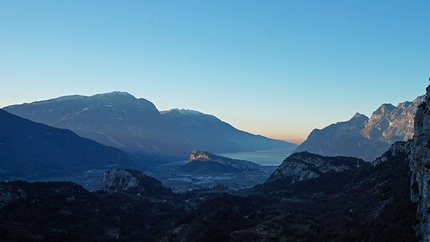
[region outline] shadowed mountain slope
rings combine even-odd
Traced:
[[[38,179],[45,179],[59,177],[97,168],[102,168],[110,166],[117,166],[121,167],[130,166],[138,166],[137,162],[128,154],[115,148],[104,146],[92,140],[81,137],[69,130],[56,128],[24,119],[0,109],[0,178],[9,180],[14,179],[25,179],[29,180]]]

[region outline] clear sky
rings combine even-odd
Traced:
[[[240,129],[253,133],[294,142],[302,142],[314,128],[322,128],[332,123],[348,120],[357,112],[370,116],[382,103],[397,104],[404,101],[411,101],[424,93],[430,74],[430,1],[367,1],[331,0],[327,1],[283,0],[278,1],[224,0],[167,1],[163,0],[143,1],[78,0],[44,1],[0,0],[0,106],[43,100],[71,94],[91,95],[113,91],[126,91],[139,98],[144,98],[154,103],[159,110],[178,108],[191,109],[214,115]]]

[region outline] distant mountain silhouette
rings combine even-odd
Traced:
[[[92,169],[101,169],[112,166],[123,167],[136,167],[136,163],[130,155],[118,149],[104,146],[92,140],[78,136],[70,130],[60,129],[27,120],[0,109],[0,179],[12,180],[15,179],[24,179],[31,180],[55,178],[74,174]]]
[[[174,109],[174,110],[159,112],[154,104],[142,98],[138,99],[126,92],[111,92],[113,93],[100,94],[88,97],[79,95],[67,96],[49,100],[5,107],[5,110],[22,117],[56,127],[69,129],[81,136],[92,139],[102,144],[119,148],[129,153],[137,155],[162,155],[175,158],[186,159],[193,149],[206,150],[216,153],[238,152],[291,147],[297,146],[284,141],[275,140],[241,131],[211,115],[207,115],[196,111]]]
[[[240,150],[249,151],[293,147],[297,146],[297,145],[283,141],[271,139],[260,135],[256,135],[243,131],[237,129],[225,122],[212,115],[202,113],[194,110],[176,109],[166,111],[162,111],[161,114],[170,124],[176,127],[180,132],[184,133],[187,138],[196,148],[196,149],[207,150],[213,153],[223,153],[232,151],[233,153]]]

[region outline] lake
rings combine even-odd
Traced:
[[[218,155],[234,159],[237,159],[251,161],[258,164],[268,166],[270,165],[279,166],[283,161],[286,158],[293,152],[296,147],[292,148],[286,148],[276,149],[262,150],[250,152],[227,153],[216,154]]]

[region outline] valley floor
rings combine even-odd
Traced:
[[[155,166],[150,170],[144,171],[144,173],[162,182],[163,186],[170,188],[176,193],[186,192],[197,189],[214,187],[220,184],[226,186],[231,190],[236,190],[253,187],[256,185],[264,183],[277,167],[275,166],[263,166],[261,170],[252,172],[232,173],[195,174],[179,172],[178,169],[181,163],[175,162],[174,163]],[[102,174],[108,170],[100,170],[92,169],[77,175],[56,179],[56,181],[71,181],[80,185],[91,192],[100,189]]]
[[[175,192],[184,192],[196,189],[212,187],[221,184],[228,187],[231,190],[236,190],[253,187],[256,185],[264,183],[277,167],[275,166],[264,166],[258,171],[234,173],[212,173],[200,174],[179,172],[178,169],[181,164],[177,163],[170,164],[160,165],[153,169],[153,171],[145,171],[146,174],[153,177],[162,182],[163,185],[171,189]]]

